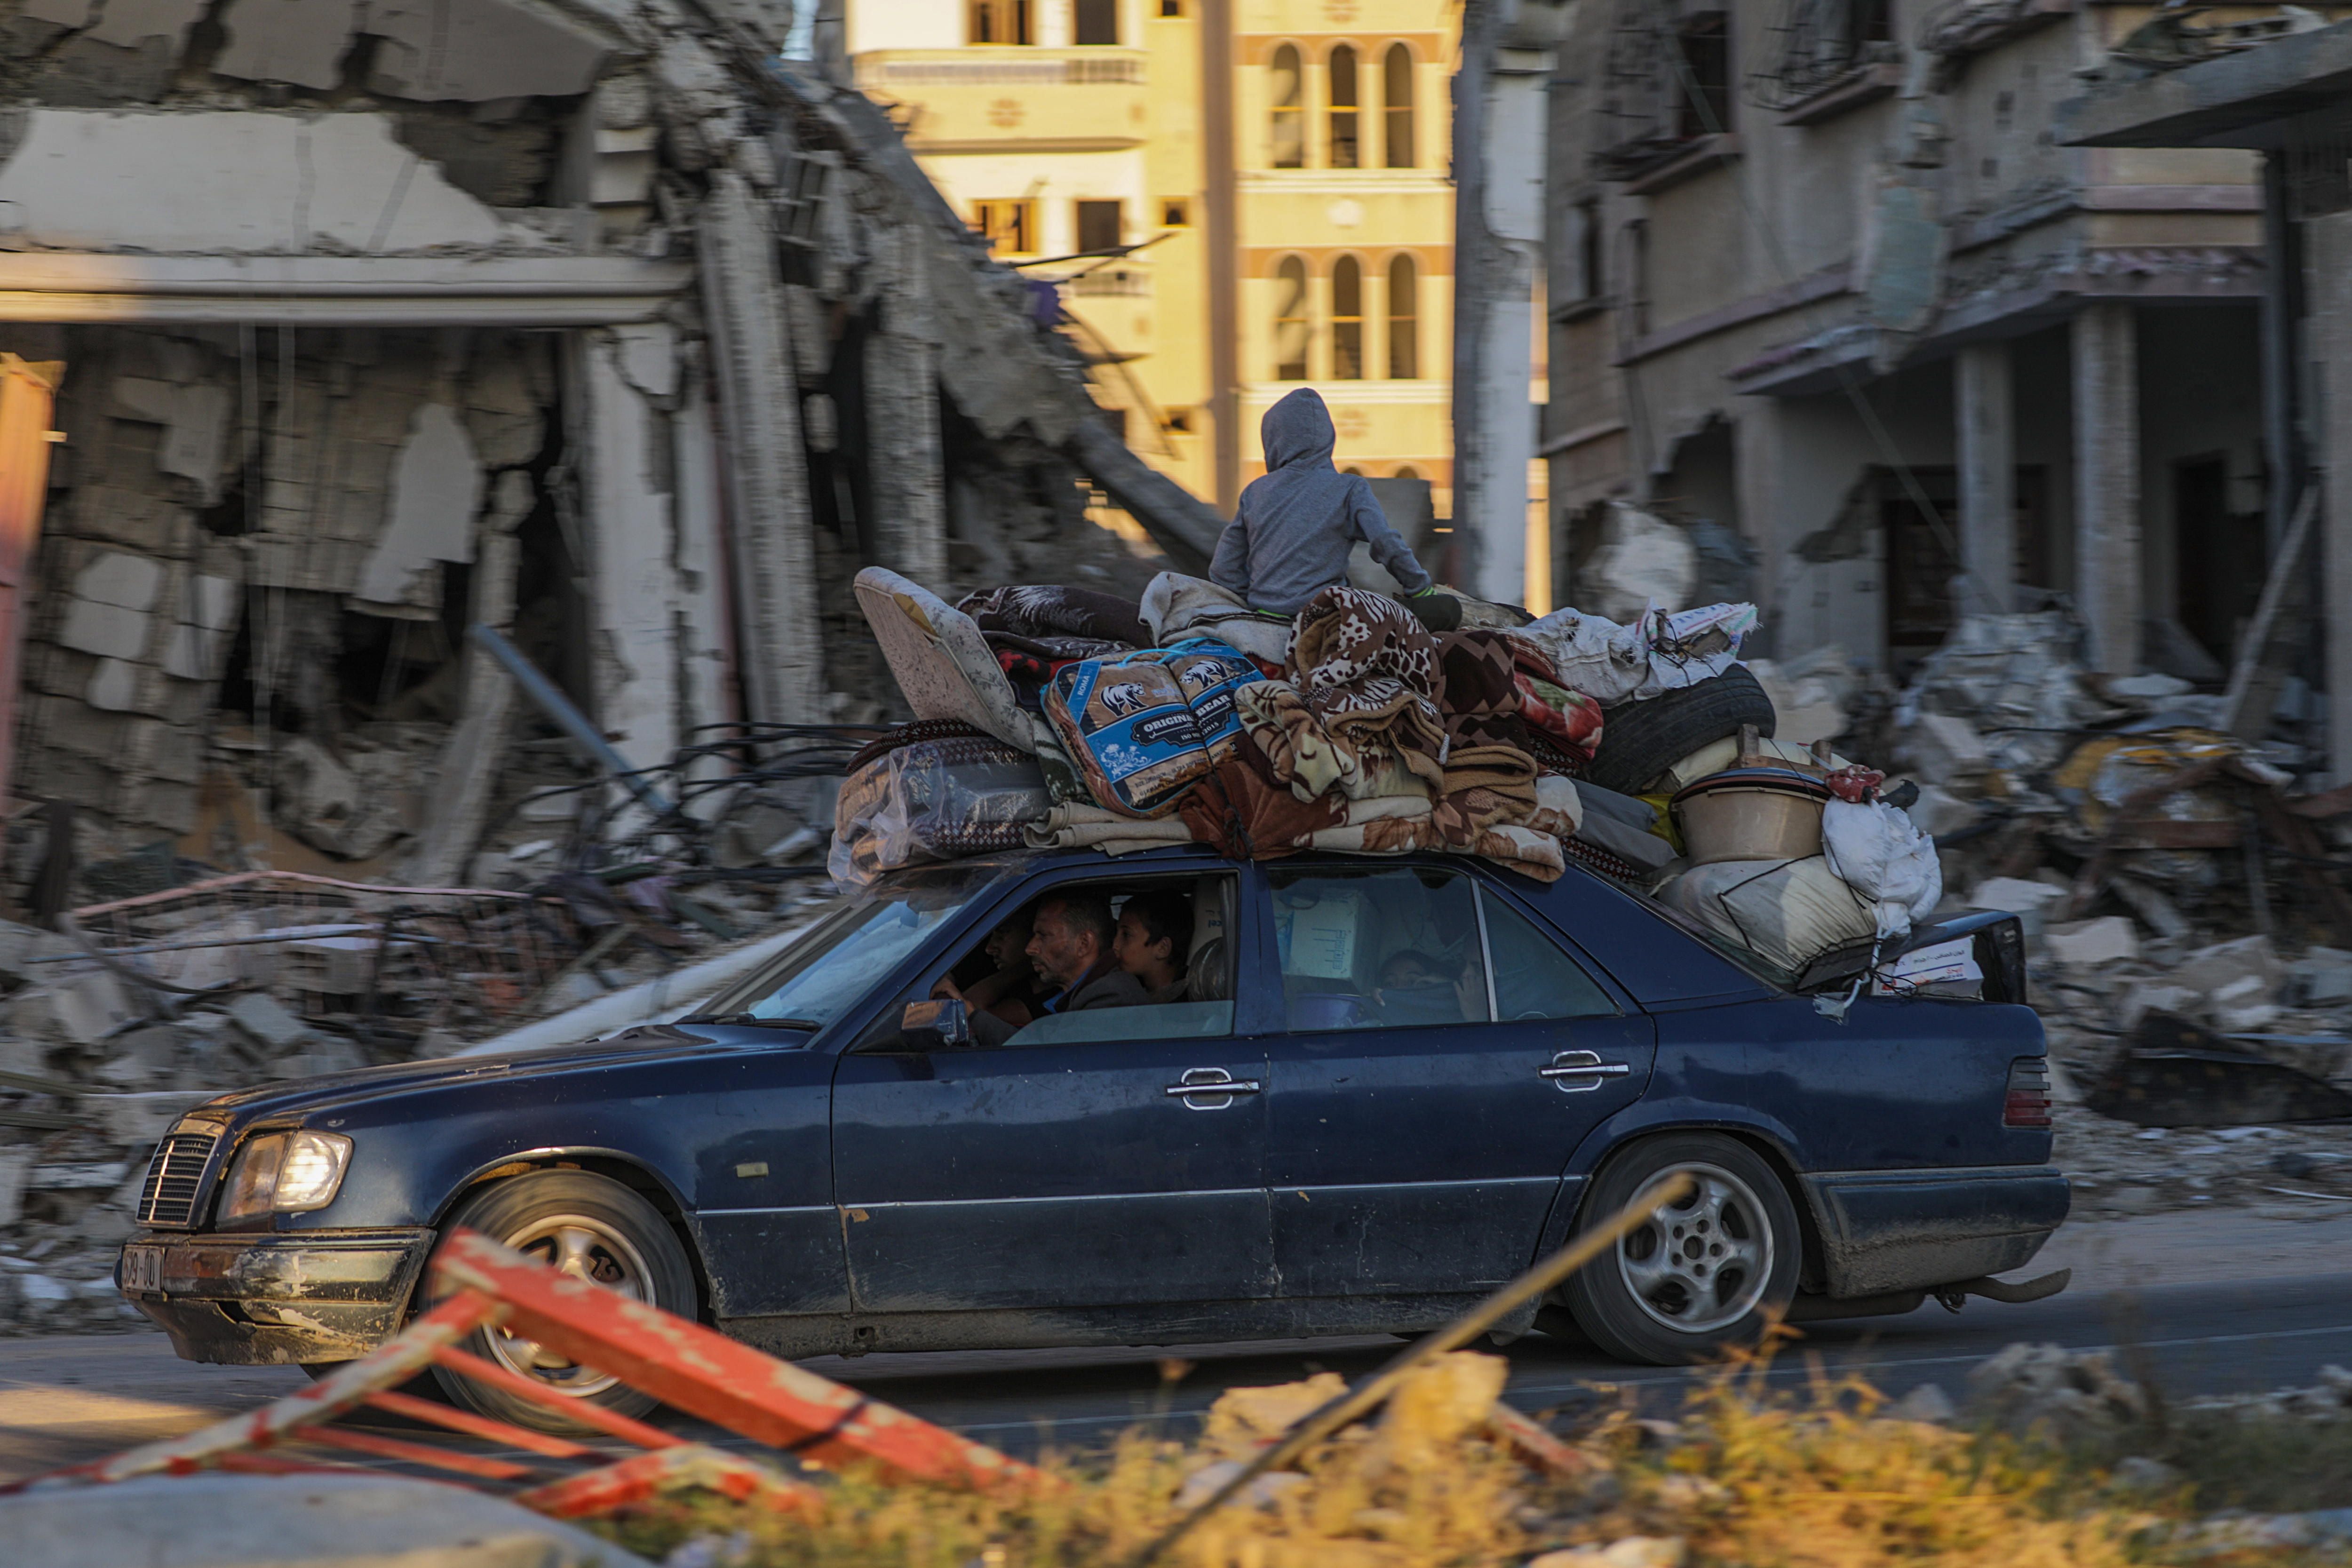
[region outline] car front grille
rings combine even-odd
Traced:
[[[156,1151],[143,1184],[137,1215],[140,1224],[152,1226],[185,1227],[192,1226],[203,1175],[216,1142],[216,1136],[205,1134],[178,1134],[166,1138]]]

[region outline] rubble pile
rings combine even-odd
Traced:
[[[2252,1205],[2302,1217],[2346,1212],[2352,1200],[2352,915],[2338,859],[2352,835],[2352,795],[2297,793],[2293,781],[2310,755],[2291,723],[2257,743],[2225,731],[2227,700],[2168,674],[2096,677],[2081,661],[2081,628],[2063,612],[1970,616],[1922,664],[1889,714],[1893,756],[1925,783],[1912,816],[1936,840],[1947,889],[1938,916],[1997,909],[2019,915],[2056,1073],[2056,1159],[2074,1182],[2077,1215],[2116,1216],[2210,1205]]]
[[[637,779],[669,806],[656,815],[590,765],[525,742],[467,887],[418,888],[289,871],[227,872],[166,851],[78,865],[64,837],[52,856],[37,836],[57,817],[30,816],[34,857],[74,900],[51,929],[0,921],[0,1333],[135,1327],[110,1282],[117,1244],[131,1232],[150,1152],[179,1113],[220,1093],[276,1081],[440,1056],[640,984],[716,952],[808,921],[834,900],[821,861],[829,791],[869,730],[812,728],[698,744]]]

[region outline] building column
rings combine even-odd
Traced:
[[[2347,284],[2345,268],[2352,263],[2352,214],[2330,214],[2307,220],[2304,226],[2304,285],[2307,305],[2303,352],[2315,371],[2311,458],[2315,471],[2297,485],[2284,480],[2299,506],[2303,483],[2322,485],[2316,524],[2318,604],[2305,603],[2316,620],[2322,640],[2330,783],[2352,783],[2352,615],[2343,607],[2352,605],[2352,284]]]
[[[2071,321],[2071,346],[2076,495],[2074,584],[2076,603],[2090,632],[2092,668],[2109,674],[2131,674],[2138,666],[2143,607],[2139,496],[2138,403],[2134,311],[2127,303],[2094,303],[2080,310]]]
[[[1960,607],[1960,613],[2007,613],[2013,607],[2016,557],[2015,439],[2010,343],[2002,341],[1963,347],[1956,358],[1956,405],[1958,427],[1960,564],[1975,588]]]
[[[1789,544],[1782,537],[1779,519],[1784,451],[1786,407],[1779,399],[1767,396],[1742,399],[1732,431],[1732,454],[1736,517],[1718,520],[1732,527],[1755,548],[1759,560],[1751,592],[1759,612],[1759,628],[1745,647],[1756,656],[1786,657],[1790,649],[1787,607],[1783,601],[1794,575]]]
[[[918,225],[907,224],[879,237],[885,278],[881,291],[880,330],[866,341],[865,374],[868,457],[876,539],[883,564],[943,593],[947,570],[947,538],[938,374],[940,346],[931,316],[925,236]]]
[[[574,334],[576,412],[574,420],[593,625],[596,721],[634,768],[654,767],[668,761],[681,742],[677,618],[683,610],[671,564],[676,542],[668,455],[660,404],[675,398],[679,382],[675,329],[657,323]]]
[[[728,467],[729,536],[735,558],[734,601],[741,631],[740,663],[748,718],[760,722],[814,722],[823,719],[825,684],[815,596],[814,551],[799,397],[773,240],[746,180],[729,168],[716,173],[699,217],[698,251]]]

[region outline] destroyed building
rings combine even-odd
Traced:
[[[10,0],[0,68],[0,351],[63,368],[41,526],[11,626],[22,667],[12,800],[71,802],[84,862],[163,843],[210,866],[289,865],[442,882],[465,877],[526,707],[467,627],[500,627],[638,768],[723,725],[878,718],[896,712],[845,591],[857,565],[882,561],[945,589],[1033,579],[1138,584],[1154,567],[1085,516],[1109,495],[1181,561],[1202,559],[1215,520],[1135,460],[1097,420],[1081,363],[1052,330],[1055,300],[988,260],[866,100],[778,58],[792,16],[782,0],[446,0],[433,6],[330,0]],[[32,874],[22,808],[10,874]]]
[[[1577,603],[1576,570],[1602,542],[1609,497],[1629,497],[1712,534],[1727,582],[1711,591],[1759,602],[1762,652],[1784,658],[1833,643],[1897,679],[1968,615],[2032,610],[2063,595],[2088,629],[2090,668],[2116,676],[2149,668],[2217,683],[2258,600],[2269,552],[2288,528],[2303,483],[2284,404],[2282,275],[2265,263],[2264,169],[2239,147],[2070,146],[2062,116],[2095,74],[2132,74],[2344,15],[2342,6],[2229,11],[2193,25],[2158,7],[2056,0],[1787,0],[1735,7],[1693,0],[1615,0],[1580,9],[1549,102],[1551,396],[1540,447],[1550,464],[1560,603]],[[2352,689],[2332,693],[2336,731],[2352,731]]]

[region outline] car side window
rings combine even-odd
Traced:
[[[1192,876],[1130,877],[1058,882],[1008,911],[925,985],[929,996],[956,995],[967,1005],[971,1046],[991,1048],[1223,1037],[1232,1034],[1234,1014],[1232,944],[1226,940],[1236,881],[1227,872]],[[894,1017],[880,1021],[867,1049],[891,1049],[899,1044]],[[1084,936],[1084,947],[1072,945],[1097,921],[1108,921],[1108,941]],[[1065,972],[1091,952],[1092,963],[1075,977]]]
[[[1446,868],[1402,867],[1358,871],[1269,869],[1268,878],[1288,1027],[1301,1033],[1486,1022],[1490,1016],[1486,957],[1479,943],[1475,886],[1468,875]]]
[[[1496,1016],[1501,1020],[1559,1019],[1615,1015],[1620,1011],[1610,996],[1558,942],[1499,897],[1482,888],[1480,899],[1494,982]]]

